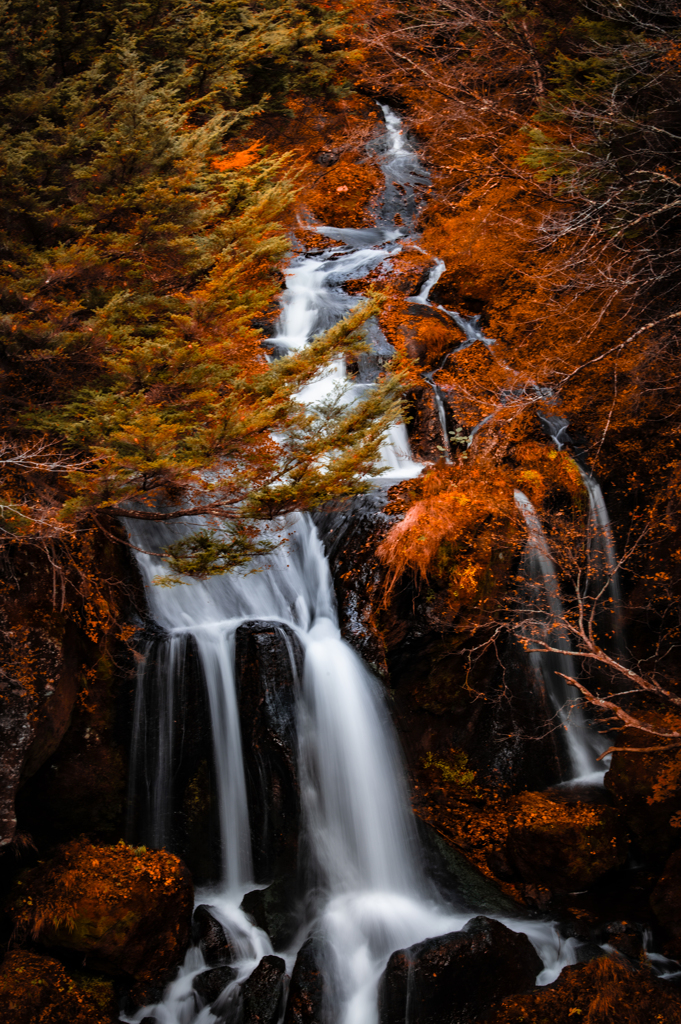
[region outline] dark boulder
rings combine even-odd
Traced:
[[[634,962],[640,961],[644,954],[644,941],[646,929],[642,924],[625,920],[619,920],[607,923],[600,928],[597,936],[599,943],[606,943]],[[599,956],[603,951],[599,948]]]
[[[463,854],[448,843],[435,829],[416,815],[415,820],[425,859],[425,868],[428,875],[434,882],[442,896],[457,907],[464,905],[470,909],[510,917],[527,917],[527,909],[516,903],[475,867]]]
[[[610,806],[589,804],[579,802],[567,803],[553,799],[545,793],[525,793],[516,798],[507,845],[507,853],[510,862],[524,881],[570,892],[587,888],[609,871],[624,864],[626,852],[619,825],[617,812]]]
[[[365,334],[364,343],[367,347],[367,351],[357,353],[356,360],[348,364],[348,371],[356,376],[361,383],[375,383],[395,354],[395,349],[389,342],[372,317],[365,326]]]
[[[492,1001],[512,993],[530,990],[543,965],[527,936],[512,931],[498,922],[484,917],[477,917],[468,922],[464,930],[433,938],[392,954],[379,984],[379,1024],[405,1024],[416,1021],[420,1024],[459,1024],[475,1020]]]
[[[291,943],[301,923],[301,902],[299,898],[297,874],[279,876],[270,886],[247,893],[242,900],[241,909],[253,919],[256,925],[264,930],[269,936],[275,949],[284,949]]]
[[[613,796],[622,818],[635,837],[640,850],[652,860],[663,863],[678,841],[678,831],[670,822],[681,810],[681,786],[663,787],[661,798],[651,799],[661,778],[678,778],[675,750],[647,752],[639,748],[655,745],[655,737],[635,730],[627,730],[618,741],[618,745],[630,745],[638,749],[632,752],[620,748],[613,753],[610,768],[605,777],[605,785]]]
[[[338,162],[339,158],[339,153],[333,150],[323,149],[318,151],[314,158],[315,162],[322,166],[329,167]]]
[[[111,1017],[101,1013],[85,991],[68,975],[63,966],[58,960],[23,950],[11,950],[0,966],[0,1018],[4,1024],[95,1024],[109,1024]]]
[[[323,962],[328,953],[324,940],[312,935],[302,946],[297,956],[291,980],[283,1024],[322,1024],[324,1017],[324,1004],[325,988],[322,970]]]
[[[289,627],[269,622],[254,621],[242,624],[236,631],[236,683],[240,714],[241,734],[251,829],[253,862],[256,882],[267,882],[295,868],[300,820],[300,796],[297,772],[297,743],[295,709],[295,685],[302,668],[302,651],[296,635]]]
[[[16,827],[15,798],[21,779],[22,769],[35,732],[33,722],[35,706],[35,698],[18,682],[4,677],[0,682],[0,775],[3,780],[2,791],[0,797],[0,849],[14,840]]]
[[[230,966],[213,967],[202,972],[194,978],[192,987],[199,997],[204,1006],[211,1006],[220,996],[228,984],[235,980],[238,973],[236,969]]]
[[[407,352],[412,358],[423,365],[438,365],[445,354],[460,346],[463,340],[461,332],[447,314],[436,307],[415,303],[409,303],[406,312],[400,319],[397,329],[405,344]]]
[[[220,964],[230,964],[235,958],[234,949],[221,924],[211,912],[211,908],[205,904],[201,904],[194,909],[191,934],[193,944],[200,946],[206,963],[212,966]]]
[[[193,889],[191,878],[184,864],[173,854],[131,847],[121,842],[114,846],[99,846],[82,839],[58,848],[53,858],[32,868],[20,878],[11,893],[6,909],[15,926],[15,938],[20,939],[29,936],[47,948],[79,954],[87,960],[88,967],[146,984],[164,984],[183,958],[190,938]]]
[[[75,555],[68,541],[56,541],[49,554],[27,544],[6,548],[0,604],[0,735],[0,850],[13,840],[18,815],[23,833],[30,832],[40,845],[70,838],[82,830],[120,836],[122,828],[122,797],[126,783],[119,769],[121,745],[113,735],[118,724],[117,701],[129,687],[129,673],[134,670],[132,654],[120,639],[122,625],[135,617],[133,602],[143,600],[128,548],[94,531],[84,549]],[[79,778],[86,780],[82,790],[71,776],[68,797],[49,785],[65,762],[64,741],[70,739],[72,745],[80,737],[80,757],[94,756]],[[81,819],[64,825],[63,818],[70,818],[75,803],[83,808]],[[22,806],[14,808],[15,796]]]
[[[276,1024],[280,1016],[283,1003],[286,973],[285,960],[271,954],[263,958],[250,976],[242,985],[242,1024]]]
[[[650,904],[654,914],[670,941],[668,951],[670,955],[677,959],[681,956],[681,850],[677,850],[667,861],[663,873],[650,896]]]
[[[409,629],[409,617],[391,617],[389,624],[382,620],[380,630],[377,621],[382,599],[386,568],[375,554],[376,548],[392,526],[400,519],[399,514],[384,511],[390,492],[379,490],[356,498],[330,502],[315,511],[313,517],[324,545],[333,579],[339,611],[339,622],[342,635],[375,671],[383,675],[386,671],[386,644],[392,643],[394,631],[401,640]]]

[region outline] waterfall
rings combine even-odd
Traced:
[[[131,782],[127,807],[127,831],[129,835],[136,835],[145,843],[153,847],[172,847],[172,794],[173,756],[176,752],[175,733],[175,706],[178,686],[181,685],[185,656],[186,636],[172,636],[166,639],[149,643],[138,666],[130,759],[131,767]],[[142,820],[138,822],[135,815],[141,811]],[[142,788],[143,794],[136,792],[136,788]]]
[[[445,455],[445,461],[452,462],[452,457],[451,442],[448,429],[447,418],[444,402],[440,388],[434,381],[432,372],[426,372],[421,375],[430,386],[433,392],[435,405],[442,436],[443,448]]]
[[[600,484],[593,474],[577,461],[578,467],[588,495],[589,503],[589,516],[587,537],[590,567],[597,595],[604,590],[608,595],[608,606],[606,610],[611,620],[609,639],[615,652],[620,659],[626,659],[626,651],[623,622],[622,602],[617,555],[609,515]]]
[[[208,690],[219,795],[224,875],[218,888],[196,894],[199,902],[209,902],[236,945],[238,977],[225,989],[224,999],[251,973],[261,956],[272,951],[270,939],[238,908],[243,894],[252,888],[248,810],[235,684],[235,633],[241,623],[254,619],[283,624],[295,633],[305,656],[295,695],[302,820],[301,848],[307,861],[300,866],[310,892],[303,932],[283,951],[289,968],[306,933],[323,937],[332,955],[324,967],[332,997],[331,1024],[377,1024],[377,983],[391,952],[429,937],[461,929],[472,914],[442,904],[424,873],[396,738],[378,682],[340,635],[329,567],[316,529],[308,516],[297,514],[264,529],[287,542],[253,564],[254,572],[230,575],[170,588],[155,586],[153,580],[168,571],[162,561],[144,551],[159,550],[200,524],[177,521],[163,524],[136,522],[131,528],[153,618],[174,645],[183,637],[192,637]],[[342,281],[362,275],[388,257],[418,208],[418,187],[427,180],[396,116],[385,107],[386,131],[374,148],[387,180],[378,227],[358,230],[317,227],[335,243],[319,256],[301,256],[290,264],[275,345],[294,350],[345,314],[355,300],[342,291]],[[216,1018],[207,1008],[197,1009],[192,994],[192,980],[205,966],[200,950],[194,947],[159,1005],[140,1009],[130,1020],[139,1022],[151,1012],[160,1024],[211,1024]],[[561,941],[550,924],[509,920],[507,926],[528,934],[545,962],[540,984],[552,981],[572,956],[572,945]],[[383,450],[384,482],[416,475],[423,467],[411,459],[405,425],[397,424]],[[315,401],[345,377],[344,361],[338,360],[297,397],[302,401]],[[141,732],[132,741],[137,754],[145,741]],[[158,772],[166,771],[166,756],[158,758]],[[141,709],[135,727],[143,728]]]
[[[589,565],[589,588],[600,598],[603,593],[607,594],[607,606],[603,610],[605,614],[599,617],[609,619],[606,628],[609,633],[608,640],[616,656],[622,660],[626,660],[626,650],[619,568],[612,528],[604,496],[597,478],[587,466],[582,456],[576,452],[574,459],[588,495],[589,507],[587,538]],[[543,430],[560,451],[567,445],[574,447],[568,431],[570,421],[554,415],[538,414]]]
[[[536,677],[543,686],[565,731],[565,736],[571,763],[573,779],[584,779],[602,775],[597,758],[605,749],[602,737],[591,730],[584,717],[579,692],[565,680],[565,676],[574,678],[578,670],[564,625],[565,617],[559,589],[556,566],[551,556],[547,540],[533,505],[523,492],[516,490],[514,494],[515,503],[522,515],[527,529],[527,540],[523,562],[528,595],[531,601],[530,624],[526,631],[530,664]],[[543,642],[559,650],[545,651],[541,649]]]
[[[412,304],[430,305],[429,298],[430,292],[434,286],[439,280],[446,269],[446,265],[441,259],[437,259],[428,274],[420,290],[416,295],[409,297],[408,301]]]

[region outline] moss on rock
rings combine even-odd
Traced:
[[[625,859],[625,848],[621,836],[616,812],[610,806],[555,802],[544,794],[527,792],[515,799],[507,847],[509,859],[524,880],[567,891],[572,891],[590,886],[608,871],[623,864]]]
[[[23,950],[10,951],[0,966],[0,1003],[3,1024],[99,1024],[107,1024],[116,1019],[114,1015],[102,1011],[88,991],[69,976],[58,960]]]
[[[127,975],[144,982],[156,981],[180,962],[189,940],[193,894],[193,887],[188,870],[178,858],[166,852],[134,848],[120,842],[115,846],[96,846],[81,838],[61,847],[54,858],[31,869],[19,879],[10,896],[7,909],[19,937],[31,938],[46,947],[82,952],[87,955],[88,964],[112,975]]]
[[[556,982],[527,994],[510,997],[504,1000],[486,1020],[487,1024],[589,1024],[681,1024],[681,995],[667,983],[657,980],[648,966],[635,967],[607,957],[601,957],[590,962],[565,968]]]

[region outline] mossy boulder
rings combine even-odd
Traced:
[[[667,861],[662,875],[650,896],[650,904],[655,916],[670,940],[668,951],[673,958],[678,959],[681,955],[681,850],[677,850]]]
[[[111,1013],[103,1013],[89,992],[68,975],[61,963],[51,957],[43,956],[24,950],[14,950],[9,952],[0,966],[0,1018],[4,1024],[96,1024],[109,1024],[118,1016]]]
[[[570,803],[555,801],[545,794],[529,792],[521,794],[513,803],[507,848],[508,860],[520,877],[527,882],[569,892],[589,887],[610,870],[624,864],[626,853],[616,811],[607,805],[596,805],[579,802]]]
[[[20,878],[10,895],[7,910],[14,922],[17,936],[24,939],[32,939],[46,948],[77,951],[86,955],[88,966],[112,975],[128,976],[142,982],[159,981],[181,961],[189,941],[194,888],[188,870],[178,858],[166,852],[134,848],[120,842],[115,846],[95,846],[84,838],[61,846],[54,858],[31,869]]]
[[[580,1022],[591,1024],[681,1024],[681,995],[668,983],[658,980],[647,965],[637,966],[606,957],[600,957],[589,962],[565,968],[556,982],[527,994],[511,996],[503,1000],[485,1020],[486,1024],[573,1024]]]
[[[525,934],[512,931],[499,922],[485,917],[476,917],[467,923],[463,930],[427,939],[408,948],[393,953],[380,980],[378,1000],[380,1024],[446,1024],[478,1021],[486,1006],[506,994],[531,989],[542,967],[542,962]]]
[[[625,742],[638,749],[632,752],[618,750],[613,753],[610,768],[605,777],[605,785],[612,795],[623,819],[635,837],[642,851],[654,858],[665,858],[681,838],[681,831],[670,822],[681,810],[681,768],[677,749],[644,751],[639,748],[655,744],[655,738],[635,730],[628,730],[624,735]]]

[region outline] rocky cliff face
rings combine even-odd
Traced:
[[[16,803],[20,804],[20,828],[48,841],[77,834],[82,829],[111,836],[120,834],[126,778],[126,738],[135,663],[130,641],[141,621],[138,609],[145,607],[128,549],[93,531],[75,545],[30,546],[3,551],[5,570],[0,599],[4,627],[0,638],[0,769],[4,783],[0,799],[0,847],[12,844],[17,828]]]

